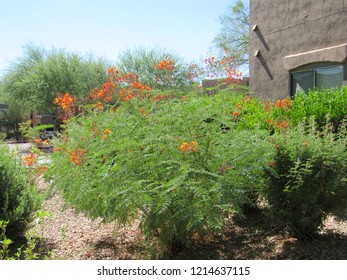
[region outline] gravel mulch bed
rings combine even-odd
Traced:
[[[154,243],[150,244],[145,242],[139,231],[136,222],[133,226],[126,228],[116,228],[114,223],[102,223],[100,219],[94,220],[88,219],[85,215],[76,213],[73,209],[64,207],[63,199],[56,193],[44,203],[44,211],[49,211],[54,217],[45,217],[42,224],[33,224],[31,230],[43,233],[43,246],[50,259],[77,260],[145,259],[269,259],[347,259],[347,212],[329,216],[317,239],[301,241],[291,236],[286,230],[276,225],[271,224],[262,210],[253,211],[244,221],[230,221],[225,227],[223,234],[212,235],[202,240],[194,240],[190,246],[173,255],[159,249]],[[43,190],[48,187],[44,182],[38,182],[39,189]]]

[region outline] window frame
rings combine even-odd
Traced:
[[[314,87],[313,90],[317,88],[317,81],[316,77],[317,73],[317,69],[326,69],[330,68],[341,67],[342,69],[342,82],[341,86],[343,86],[344,82],[344,78],[346,75],[346,65],[344,64],[332,64],[330,65],[321,65],[323,66],[318,65],[315,67],[313,67],[313,65],[308,66],[310,67],[302,67],[298,70],[292,71],[290,73],[290,96],[293,97],[294,97],[297,92],[293,92],[293,74],[297,73],[313,71],[313,83]]]

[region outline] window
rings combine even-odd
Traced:
[[[338,86],[342,86],[343,82],[343,65],[337,65],[339,66],[324,67],[307,70],[292,72],[291,75],[291,94],[293,95],[299,91],[303,91],[307,92],[311,89],[318,88],[332,88]]]

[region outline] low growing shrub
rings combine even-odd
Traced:
[[[221,230],[224,222],[230,213],[241,214],[241,206],[249,202],[249,194],[258,190],[262,182],[263,162],[267,162],[270,142],[263,140],[268,138],[268,131],[254,130],[235,131],[235,121],[232,113],[235,105],[241,98],[230,95],[218,95],[209,97],[198,97],[190,96],[186,98],[154,101],[144,100],[134,100],[123,104],[115,111],[89,112],[68,122],[66,129],[59,142],[53,157],[53,166],[48,170],[54,180],[53,184],[61,190],[67,202],[71,203],[77,210],[82,211],[94,218],[101,217],[108,221],[116,221],[122,225],[140,219],[141,229],[149,239],[156,237],[170,248],[188,242],[191,237]]]
[[[17,154],[9,150],[9,149],[5,144],[1,144],[0,147],[0,220],[9,221],[7,226],[9,234],[18,234],[25,228],[26,224],[30,219],[33,212],[39,208],[40,200],[36,187],[31,182],[29,171],[23,166]]]
[[[266,172],[269,179],[267,188],[265,188],[265,193],[273,213],[278,218],[287,223],[294,233],[300,237],[312,236],[317,233],[326,215],[335,208],[346,207],[347,181],[347,153],[346,149],[347,141],[346,127],[338,134],[334,134],[331,130],[327,129],[323,132],[318,131],[316,127],[317,123],[313,122],[307,126],[301,124],[296,128],[290,129],[273,136],[273,147],[275,151],[273,158],[268,164]]]

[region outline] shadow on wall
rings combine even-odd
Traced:
[[[264,38],[264,37],[258,26],[257,26],[255,30],[254,30],[256,34],[266,50],[269,51],[270,49]]]
[[[263,56],[261,51],[257,50],[255,55],[256,59],[258,59],[260,63],[263,67],[270,79],[273,80],[273,76]],[[261,31],[258,26],[255,25],[253,29],[252,29],[255,33],[259,39],[266,51],[269,51],[270,49],[264,38],[264,37]]]
[[[273,76],[263,56],[261,52],[259,50],[259,52],[256,57],[256,58],[260,63],[263,67],[270,79],[271,80],[273,80]]]

